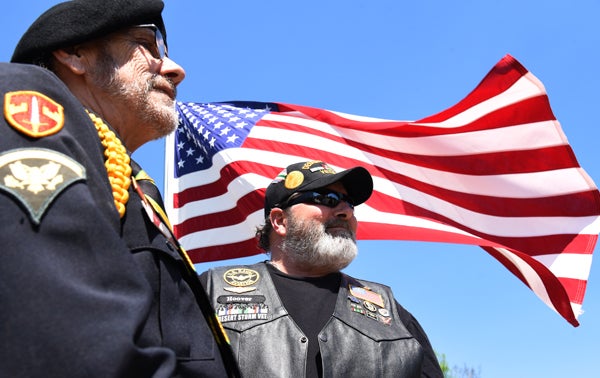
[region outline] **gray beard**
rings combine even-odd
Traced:
[[[152,128],[157,139],[168,135],[176,129],[179,121],[177,112],[174,103],[172,107],[166,108],[153,103],[150,98],[150,93],[158,80],[167,80],[176,94],[176,87],[167,78],[159,78],[157,74],[153,74],[147,83],[136,81],[132,83],[124,83],[120,81],[117,75],[118,64],[104,46],[99,63],[96,67],[96,71],[92,73],[95,85],[101,88],[115,98],[130,104],[131,111],[138,113],[142,123]]]
[[[320,222],[312,220],[299,220],[291,215],[288,219],[288,227],[287,234],[282,243],[281,248],[285,253],[288,262],[301,267],[306,270],[315,269],[321,271],[327,271],[328,273],[337,272],[348,266],[354,259],[357,256],[358,250],[355,239],[355,233],[349,230],[332,234],[326,232],[326,227],[336,225],[348,225],[347,221],[339,220],[335,220],[322,224]]]

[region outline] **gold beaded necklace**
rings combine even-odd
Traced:
[[[94,123],[102,144],[105,148],[104,155],[106,157],[105,166],[112,189],[115,205],[121,218],[125,215],[126,210],[125,206],[129,198],[128,190],[131,183],[131,173],[130,158],[125,148],[120,140],[113,131],[111,131],[101,118],[87,110],[86,111]]]

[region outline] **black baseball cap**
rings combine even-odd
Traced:
[[[60,3],[49,9],[36,19],[20,39],[13,53],[11,62],[22,63],[34,63],[57,49],[68,47],[94,39],[128,27],[143,24],[154,24],[160,31],[166,43],[166,32],[161,13],[164,7],[163,0],[73,0]]]
[[[304,192],[323,188],[337,182],[341,182],[352,200],[354,205],[358,205],[364,202],[371,196],[373,189],[373,181],[371,176],[366,168],[359,166],[336,173],[327,163],[317,160],[300,162],[288,166],[270,183],[266,190],[265,199],[265,217],[268,217],[272,208],[277,207],[282,204],[293,194],[297,192]]]

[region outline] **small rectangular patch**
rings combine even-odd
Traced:
[[[222,304],[233,303],[264,303],[266,297],[262,295],[222,295],[217,298],[217,302]]]

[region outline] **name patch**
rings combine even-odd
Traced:
[[[265,296],[261,295],[222,295],[217,298],[217,302],[222,304],[233,303],[263,303],[265,300]]]

